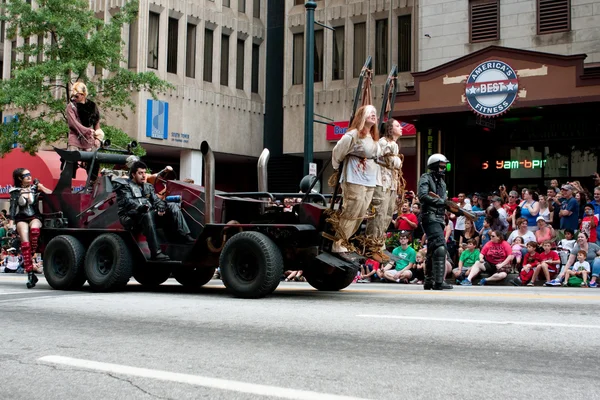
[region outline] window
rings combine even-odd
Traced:
[[[158,69],[159,45],[159,14],[152,12],[149,13],[148,36],[148,48],[147,67],[149,68]]]
[[[16,50],[17,44],[16,40],[11,41],[11,62],[10,69],[11,73],[10,75],[12,79],[14,76],[14,72],[16,65],[17,58],[17,54]]]
[[[500,11],[499,0],[471,0],[470,5],[470,43],[499,40],[500,36]]]
[[[543,34],[568,31],[571,29],[570,24],[570,0],[537,0],[537,34]]]
[[[251,88],[251,92],[255,93],[259,93],[259,60],[260,46],[257,44],[252,44],[252,57]]]
[[[314,42],[314,82],[323,82],[323,60],[324,38],[324,30],[315,31]]]
[[[221,46],[221,59],[220,80],[220,84],[224,86],[228,86],[229,84],[229,36],[225,35],[222,35]]]
[[[188,23],[186,33],[186,72],[185,70],[186,77],[195,78],[196,60],[196,38],[197,26],[193,24]]]
[[[353,76],[358,77],[366,60],[366,23],[358,23],[354,25],[354,44],[353,48],[354,52],[353,61]]]
[[[230,7],[230,0],[223,0],[223,3],[222,3],[224,7]]]
[[[388,19],[376,20],[375,49],[375,75],[384,75],[388,73]]]
[[[411,43],[412,32],[411,15],[398,16],[398,68],[399,72],[407,72],[411,71],[412,61],[412,41]]]
[[[213,52],[214,32],[209,29],[205,29],[205,33],[203,61],[203,80],[207,82],[212,82],[213,78]]]
[[[128,56],[128,68],[137,68],[138,44],[138,33],[139,29],[138,20],[137,18],[130,22],[129,29],[129,33]]]
[[[177,74],[177,59],[178,37],[178,20],[174,18],[169,18],[168,21],[167,51],[167,72]]]
[[[332,80],[340,80],[344,79],[344,64],[345,60],[344,55],[344,41],[345,29],[342,25],[338,27],[335,27],[335,31],[333,33],[333,44],[332,48],[333,52],[332,63]]]
[[[30,37],[26,37],[24,40],[23,51],[23,63],[26,68],[29,64],[30,60],[30,56],[29,55],[31,50],[30,49],[30,41],[31,43]]]
[[[244,88],[244,64],[245,60],[244,57],[244,53],[245,41],[240,39],[237,40],[236,69],[236,88],[243,90]]]
[[[304,33],[298,33],[293,35],[293,66],[292,73],[293,77],[292,82],[294,84],[303,84],[303,66],[304,44]]]
[[[245,13],[246,9],[246,0],[238,0],[238,11],[244,13]]]
[[[260,0],[253,0],[253,17],[256,18],[260,19],[261,15],[260,14],[261,5]]]
[[[303,5],[305,4],[305,0],[295,0],[294,6],[295,5]]]
[[[43,62],[44,50],[44,37],[40,34],[37,38],[37,53],[36,60],[38,64]]]

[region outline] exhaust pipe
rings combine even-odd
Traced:
[[[270,152],[266,147],[262,152],[258,160],[258,192],[268,192],[268,183],[267,166],[270,156]]]
[[[258,160],[257,170],[258,172],[258,192],[268,192],[268,181],[267,166],[270,156],[270,152],[266,147],[262,152]],[[265,210],[265,205],[261,204],[260,209],[263,214]]]
[[[203,176],[205,195],[204,225],[214,223],[215,217],[214,209],[215,199],[215,164],[214,155],[207,141],[203,141],[200,146],[200,150],[203,155]]]

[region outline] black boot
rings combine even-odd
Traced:
[[[426,260],[425,271],[424,290],[432,290],[434,286],[433,271],[432,263],[432,259],[431,255],[428,255]]]
[[[151,255],[151,259],[157,261],[168,261],[171,259],[169,257],[161,252],[159,241],[156,232],[156,227],[154,223],[154,210],[144,215],[141,221],[143,230],[143,233],[146,237],[148,245]]]
[[[432,265],[434,281],[433,290],[446,290],[453,289],[453,286],[449,284],[444,281],[445,274],[446,250],[445,246],[440,246],[434,250],[432,257]]]
[[[37,277],[33,271],[30,271],[28,274],[28,280],[26,285],[28,289],[35,287],[37,282],[38,282],[38,278]]]

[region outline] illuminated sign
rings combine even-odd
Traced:
[[[519,86],[518,79],[515,71],[507,64],[501,61],[495,60],[491,60],[479,64],[471,73],[468,78],[466,83],[465,94],[468,104],[474,112],[484,117],[494,117],[506,112],[513,104],[517,97]]]
[[[541,169],[546,164],[547,160],[543,160],[539,159],[529,160],[526,159],[522,161],[514,160],[497,160],[493,163],[486,161],[482,163],[482,170],[493,169],[515,170],[520,169]]]

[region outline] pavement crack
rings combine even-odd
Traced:
[[[106,373],[106,375],[111,377],[117,380],[128,383],[132,386],[139,390],[143,393],[154,398],[165,400],[173,400],[173,399],[156,395],[144,389],[138,385],[133,382],[132,380],[115,375],[111,373]]]

